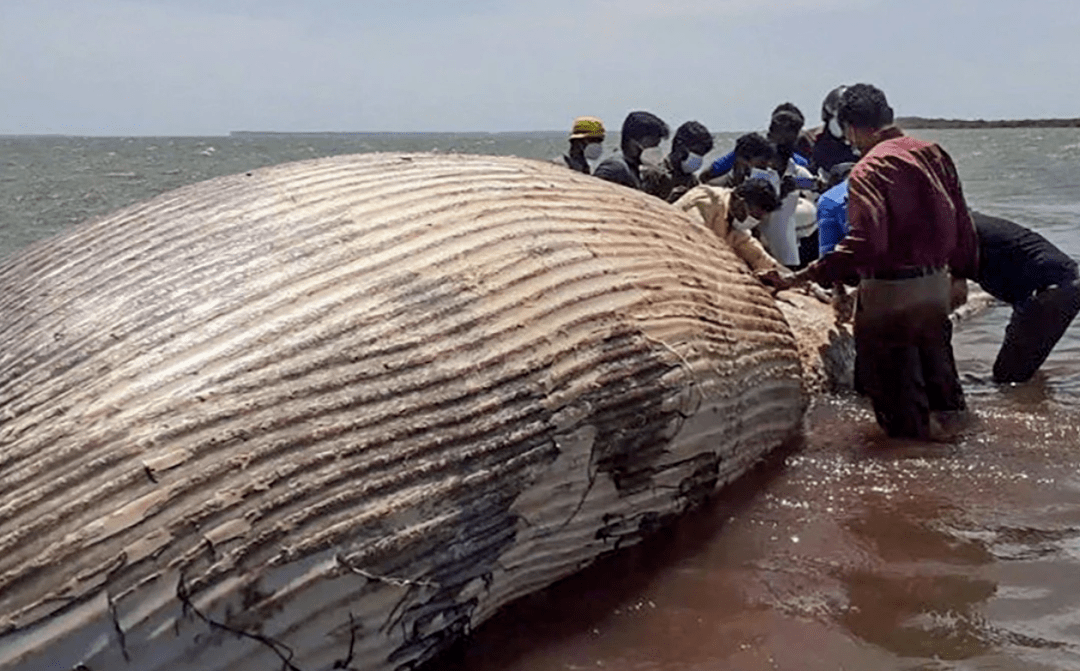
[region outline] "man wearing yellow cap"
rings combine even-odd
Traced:
[[[605,129],[600,119],[589,116],[582,116],[575,119],[569,139],[570,145],[569,152],[561,158],[569,168],[585,174],[591,174],[589,162],[598,160],[602,153],[602,144],[605,137]]]

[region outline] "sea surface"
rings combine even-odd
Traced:
[[[626,671],[926,671],[963,670],[1028,671],[1080,669],[1080,325],[1073,324],[1034,380],[1021,385],[995,386],[988,375],[1011,310],[1001,304],[958,326],[953,345],[975,423],[955,445],[936,445],[886,440],[864,400],[846,396],[817,398],[809,412],[804,442],[782,452],[672,528],[506,609],[435,667],[455,671],[541,671],[603,669]],[[0,261],[31,243],[84,221],[191,182],[288,161],[338,154],[379,151],[441,151],[556,158],[566,146],[563,133],[435,134],[275,134],[194,138],[0,137]],[[1080,129],[996,129],[988,130],[912,130],[911,134],[941,143],[956,160],[970,206],[1036,229],[1072,256],[1080,259]],[[737,133],[718,134],[715,156],[731,148]]]

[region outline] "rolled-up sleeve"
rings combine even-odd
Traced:
[[[718,176],[728,172],[735,166],[735,152],[732,151],[716,159],[711,165],[710,169],[712,174]]]

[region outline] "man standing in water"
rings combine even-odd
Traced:
[[[632,188],[641,190],[642,186],[640,168],[645,153],[645,162],[658,166],[663,157],[658,145],[671,134],[666,123],[655,115],[645,111],[636,111],[628,114],[624,121],[621,132],[621,152],[604,160],[594,171],[594,176]]]
[[[837,114],[847,139],[863,154],[849,176],[849,234],[829,253],[789,279],[764,275],[762,279],[782,286],[812,280],[828,286],[854,275],[861,278],[855,324],[857,386],[872,399],[877,421],[890,436],[923,439],[938,438],[939,428],[933,428],[966,408],[951,348],[950,297],[950,271],[959,277],[976,278],[978,241],[953,161],[939,145],[906,136],[893,125],[893,112],[883,92],[869,84],[856,84],[844,92]]]
[[[569,139],[569,152],[562,158],[566,165],[573,170],[586,174],[591,174],[589,162],[598,160],[602,153],[602,148],[605,135],[605,129],[600,119],[588,116],[583,116],[575,119]]]

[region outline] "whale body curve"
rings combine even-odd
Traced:
[[[409,669],[426,661],[509,602],[636,541],[740,475],[798,430],[806,401],[794,336],[771,297],[712,232],[657,199],[549,164],[507,157],[421,154],[367,154],[290,163],[191,185],[85,224],[22,251],[0,264],[0,669]]]

